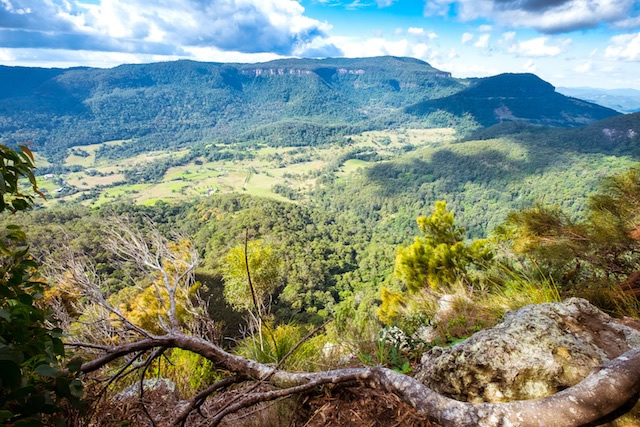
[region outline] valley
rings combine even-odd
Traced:
[[[48,199],[42,203],[53,206],[77,200],[86,205],[95,206],[114,201],[127,201],[151,205],[158,200],[167,201],[188,200],[217,193],[238,192],[281,200],[293,201],[307,198],[315,188],[318,177],[325,175],[348,178],[351,173],[379,162],[395,159],[406,152],[426,147],[438,147],[454,142],[455,129],[403,129],[397,130],[364,132],[358,135],[347,135],[338,142],[315,147],[272,147],[257,144],[243,147],[241,160],[230,159],[210,161],[196,155],[190,155],[188,150],[176,151],[154,151],[128,158],[111,160],[95,157],[102,147],[135,144],[131,141],[115,141],[85,146],[75,146],[62,165],[73,172],[51,173],[41,177],[41,186]],[[148,182],[128,183],[138,175],[160,163],[176,164]],[[217,144],[217,148],[233,157],[233,153],[240,150],[229,144]],[[128,180],[126,174],[134,178]],[[205,150],[210,146],[204,145]]]
[[[421,362],[427,354],[445,355],[473,345],[478,330],[500,337],[501,325],[516,317],[524,319],[535,350],[578,371],[571,355],[592,352],[587,345],[570,351],[555,341],[542,348],[527,313],[537,309],[562,344],[568,329],[555,323],[569,309],[589,313],[616,332],[621,326],[607,316],[638,318],[635,276],[639,265],[640,113],[627,114],[559,93],[552,85],[532,74],[505,74],[482,78],[456,78],[414,58],[385,57],[373,58],[286,59],[257,64],[177,62],[129,65],[108,69],[41,69],[0,67],[0,144],[13,167],[4,170],[6,242],[0,251],[8,260],[29,257],[15,268],[17,282],[38,267],[51,286],[40,292],[40,278],[29,282],[21,301],[45,300],[70,336],[93,342],[77,351],[89,360],[78,368],[88,372],[96,351],[135,344],[144,349],[120,363],[115,373],[101,366],[98,374],[118,377],[150,350],[140,376],[176,388],[162,397],[194,396],[207,387],[236,382],[229,372],[241,372],[241,383],[256,366],[268,375],[318,375],[341,368],[395,375],[441,397],[461,394],[432,378],[458,369],[431,370]],[[582,369],[578,380],[551,373],[542,393],[514,380],[499,384],[506,393],[532,399],[578,388],[590,371]],[[101,405],[118,421],[129,418],[141,400],[123,408],[111,402],[134,386],[125,381],[113,386]],[[503,402],[480,378],[470,384],[482,391],[462,398]],[[31,190],[23,194],[11,185],[14,176],[29,179]],[[515,352],[491,369],[524,360]],[[266,379],[261,386],[287,391],[289,386]],[[286,415],[305,417],[293,401]],[[526,362],[540,372],[555,364]],[[637,363],[635,357],[622,356],[611,363]],[[237,398],[232,389],[217,394]],[[207,398],[205,410],[218,411]]]

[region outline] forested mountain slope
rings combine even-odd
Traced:
[[[129,154],[188,145],[196,142],[218,140],[229,142],[254,140],[277,146],[321,143],[333,138],[368,130],[395,126],[420,127],[436,125],[472,128],[512,120],[561,126],[579,125],[617,114],[611,110],[555,93],[553,86],[532,75],[503,75],[485,79],[458,80],[420,60],[409,58],[380,57],[373,58],[286,59],[257,64],[229,64],[186,61],[121,66],[110,69],[75,68],[62,70],[13,67],[0,67],[0,142],[9,143],[31,141],[51,160],[59,164],[64,158],[68,147],[100,143],[113,140],[131,140]]]
[[[469,88],[455,94],[442,98],[423,101],[407,108],[407,112],[442,125],[454,118],[464,117],[469,126],[476,125],[489,126],[506,121],[517,121],[554,126],[579,126],[619,114],[614,110],[574,98],[567,97],[556,92],[553,86],[532,74],[502,74],[496,76],[476,80]]]
[[[557,91],[565,95],[581,99],[614,109],[623,113],[630,113],[640,111],[640,91],[633,89],[605,89],[586,87],[558,87]]]
[[[595,122],[587,126],[569,129],[561,129],[548,127],[536,126],[520,122],[503,123],[484,129],[477,130],[466,139],[482,140],[509,136],[527,143],[542,143],[547,146],[586,152],[599,153],[605,152],[610,154],[631,155],[640,155],[640,112],[626,115],[619,115]]]
[[[597,188],[596,184],[604,177],[632,166],[640,153],[640,113],[609,118],[582,128],[552,128],[519,123],[504,123],[477,132],[463,141],[435,147],[424,147],[389,161],[370,163],[359,172],[348,179],[335,179],[315,193],[317,200],[337,215],[352,215],[379,224],[381,228],[395,229],[397,235],[407,235],[414,226],[415,217],[428,211],[436,200],[443,199],[456,211],[457,219],[475,236],[483,236],[501,223],[510,211],[529,206],[538,201],[560,206],[575,217],[579,217],[585,205],[586,196]]]
[[[91,69],[45,70],[22,68],[0,67],[0,130],[5,141],[32,141],[55,157],[61,148],[111,140],[139,138],[138,144],[145,148],[174,147],[187,142],[237,137],[249,131],[260,133],[260,125],[272,125],[269,133],[280,130],[277,124],[285,122],[285,129],[304,128],[309,121],[317,128],[330,123],[329,134],[358,130],[384,125],[399,108],[420,99],[442,97],[460,90],[462,86],[457,80],[421,61],[407,58],[382,57],[362,59],[282,60],[259,64],[227,64],[184,61],[138,65],[125,65],[110,69]]]

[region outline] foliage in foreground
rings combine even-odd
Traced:
[[[79,363],[75,359],[64,368],[61,363],[66,353],[61,339],[62,330],[49,326],[55,321],[47,307],[41,305],[45,285],[38,274],[38,265],[30,255],[25,233],[17,226],[9,224],[0,236],[0,423],[7,425],[41,425],[47,416],[55,418],[61,409],[63,399],[78,405],[82,392],[81,383],[67,372],[79,370]],[[19,187],[20,178],[29,178],[33,191],[38,192],[33,172],[33,158],[28,148],[22,145],[18,151],[0,145],[0,163],[2,172],[0,178],[0,211],[18,212],[30,209],[34,196],[23,193]]]

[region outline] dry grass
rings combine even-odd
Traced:
[[[296,396],[282,400],[264,403],[228,416],[221,425],[230,427],[235,426],[276,427],[282,426],[303,427],[335,426],[368,427],[384,427],[388,426],[409,427],[429,427],[435,425],[419,415],[409,406],[394,395],[361,387],[352,387],[332,391],[326,390],[311,394]],[[112,397],[91,410],[94,416],[79,418],[73,414],[70,426],[107,427],[138,426],[149,426],[150,422],[137,395],[127,400],[119,400]],[[144,405],[158,427],[168,427],[185,402],[180,400],[175,393],[165,388],[161,388],[144,393]],[[211,397],[201,408],[202,415],[194,412],[189,418],[186,425],[190,427],[208,426],[211,418],[219,410],[237,399],[243,391],[244,387]],[[265,386],[261,386],[259,390],[266,390]]]
[[[389,426],[427,427],[435,425],[419,415],[414,410],[395,395],[360,387],[340,389],[334,392],[305,398],[299,410],[299,416],[292,425],[310,427],[333,426],[368,426],[385,427]]]

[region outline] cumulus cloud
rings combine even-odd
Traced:
[[[474,45],[475,47],[485,49],[489,47],[489,41],[491,36],[488,34],[484,34],[480,36],[479,36],[475,44]]]
[[[298,52],[337,53],[337,48],[322,42],[327,36],[330,25],[305,16],[303,7],[295,0],[164,0],[150,7],[146,0],[103,0],[97,5],[75,3],[71,0],[0,0],[0,45],[6,47],[33,47],[109,51],[152,53],[167,55],[185,53],[184,47],[212,47],[217,49],[249,53],[270,52],[280,55],[292,55]]]
[[[407,33],[415,37],[421,38],[425,38],[431,40],[435,39],[439,37],[438,34],[432,31],[425,31],[424,28],[416,27],[411,27],[407,29]]]
[[[517,27],[531,27],[546,33],[557,33],[598,27],[601,23],[609,23],[615,25],[640,26],[640,19],[633,16],[634,0],[459,0],[455,1],[447,0],[426,0],[424,11],[425,15],[443,15],[453,5],[457,6],[458,15],[461,20],[466,21],[482,18],[492,20],[506,26]]]
[[[0,28],[11,29],[23,29],[43,31],[73,31],[76,26],[77,19],[80,13],[77,7],[73,7],[71,3],[64,2],[57,0],[32,0],[28,1],[20,0],[0,0]]]
[[[466,32],[462,34],[461,41],[462,44],[465,44],[473,40],[474,36],[472,33]]]
[[[624,34],[615,36],[610,39],[610,43],[605,50],[605,56],[610,59],[616,60],[633,61],[640,61],[640,33],[635,33],[631,34]]]
[[[391,40],[375,37],[374,38],[362,39],[355,37],[337,37],[331,37],[329,41],[341,49],[345,57],[359,57],[382,56],[387,55],[412,57],[424,60],[438,66],[441,56],[439,51],[426,43],[410,39],[405,38],[398,40]]]
[[[552,57],[557,56],[564,52],[572,42],[571,39],[566,39],[559,41],[553,41],[548,37],[539,37],[528,40],[521,41],[512,45],[507,52],[522,56],[533,57]]]
[[[579,65],[574,68],[574,71],[578,73],[587,73],[591,71],[592,71],[593,65],[592,61],[588,61],[584,63]]]

